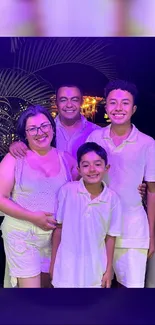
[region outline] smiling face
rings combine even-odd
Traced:
[[[29,147],[33,150],[39,151],[42,150],[48,151],[50,148],[53,137],[53,131],[52,126],[50,122],[47,117],[43,114],[40,113],[35,116],[32,116],[27,119],[26,124],[26,129],[25,127],[26,132],[26,136],[28,141]]]
[[[106,111],[110,119],[112,124],[123,125],[129,124],[131,120],[132,115],[134,114],[136,110],[136,105],[135,107],[134,102],[132,94],[127,91],[126,91],[119,89],[115,89],[110,92],[106,100]]]
[[[103,178],[103,177],[109,166],[106,167],[105,165],[105,161],[98,155],[93,151],[92,151],[85,154],[81,157],[81,159],[78,170],[83,179],[86,184],[99,184],[102,182]]]
[[[61,118],[67,120],[78,120],[80,115],[80,108],[82,104],[82,96],[80,90],[76,87],[62,87],[60,88],[59,88],[56,101],[60,117]]]

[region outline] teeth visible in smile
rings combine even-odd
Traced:
[[[65,112],[69,113],[73,113],[75,111],[71,110],[66,110]]]
[[[41,138],[37,139],[37,141],[42,141],[46,139],[46,137]]]
[[[123,114],[112,114],[116,117],[123,117],[125,115]]]
[[[89,175],[90,178],[94,178],[98,176],[99,175]]]

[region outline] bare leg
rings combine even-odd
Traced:
[[[25,278],[18,278],[18,287],[21,288],[41,288],[41,279],[40,274],[38,275],[33,277]]]
[[[12,288],[11,282],[11,278],[9,272],[9,267],[6,259],[5,269],[4,282],[4,288]]]
[[[52,287],[50,278],[50,274],[48,273],[41,273],[41,288],[51,288]]]

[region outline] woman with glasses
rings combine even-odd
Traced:
[[[50,282],[49,275],[49,271],[51,252],[51,235],[52,231],[56,226],[54,215],[56,207],[56,196],[61,186],[72,179],[75,180],[78,175],[76,169],[76,161],[67,153],[59,152],[56,148],[56,130],[55,123],[49,112],[45,108],[38,106],[31,106],[22,113],[18,121],[17,129],[17,133],[21,141],[24,141],[28,147],[27,153],[25,157],[15,158],[9,153],[5,156],[0,165],[0,210],[6,215],[2,224],[2,232],[7,263],[10,274],[12,287],[31,288],[48,287]]]

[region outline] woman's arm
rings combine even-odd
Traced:
[[[24,220],[28,221],[33,223],[39,227],[45,230],[53,229],[53,226],[50,224],[53,224],[53,218],[48,217],[52,215],[52,211],[47,213],[40,211],[36,212],[32,212],[24,208],[23,208],[19,205],[11,200],[10,199],[11,193],[14,187],[15,181],[15,168],[16,160],[12,155],[8,153],[4,158],[0,164],[0,210],[4,213],[17,219]]]

